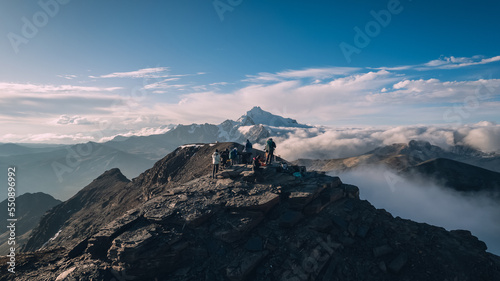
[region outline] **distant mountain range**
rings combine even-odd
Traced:
[[[4,143],[0,143],[0,156],[8,156],[28,154],[46,152],[53,151],[65,147],[64,145],[54,145],[44,144],[36,145],[24,144]]]
[[[407,144],[394,144],[378,148],[359,156],[339,159],[316,160],[310,159],[299,159],[293,163],[305,166],[312,170],[333,172],[339,174],[356,169],[379,167],[386,167],[407,177],[428,179],[459,191],[488,191],[500,199],[500,156],[487,154],[471,148],[462,146],[455,146],[445,150],[428,142],[412,140]]]
[[[150,168],[154,161],[143,157],[113,148],[104,144],[89,142],[90,143],[67,146],[46,152],[26,153],[0,157],[0,161],[2,170],[7,170],[7,165],[17,167],[17,178],[18,194],[23,194],[27,192],[44,192],[60,199],[66,200],[77,192],[81,187],[86,185],[95,178],[105,171],[116,167],[120,167],[125,175],[132,177],[136,176],[145,169]],[[6,182],[5,173],[0,173],[0,180]],[[33,150],[29,147],[27,151]],[[22,152],[17,149],[17,153]]]
[[[295,134],[299,131],[310,129],[311,136],[323,133],[329,129],[301,124],[293,119],[282,117],[263,110],[259,107],[254,107],[236,120],[227,120],[219,124],[198,124],[170,126],[170,130],[165,133],[156,135],[127,137],[119,136],[105,143],[90,142],[83,144],[60,146],[48,145],[47,147],[12,144],[0,144],[0,168],[6,169],[5,165],[15,165],[19,167],[19,193],[42,191],[64,200],[74,195],[81,187],[86,185],[105,171],[114,168],[119,168],[127,178],[133,178],[181,145],[192,143],[234,142],[243,143],[247,139],[262,146],[269,137],[280,137],[284,139]],[[363,166],[384,165],[398,171],[406,169],[428,160],[439,158],[446,158],[500,173],[500,154],[487,154],[466,146],[454,146],[446,150],[426,142],[414,140],[406,144],[396,144],[380,147],[361,155],[347,158],[326,160],[303,159],[296,162],[315,170],[340,172]],[[4,180],[5,175],[0,173],[0,181]]]
[[[37,226],[41,218],[48,210],[62,202],[47,194],[39,192],[37,193],[26,193],[16,198],[16,219],[18,220],[16,223],[16,243],[15,247],[18,252],[21,248],[21,247],[28,239],[33,228]],[[10,245],[8,245],[8,240],[10,232],[7,228],[2,228],[0,235],[0,253],[4,254],[9,252]],[[0,212],[0,221],[6,222],[8,218],[7,205],[7,200],[5,200],[0,203],[0,209],[5,211]]]
[[[155,162],[182,145],[192,143],[206,143],[230,141],[242,143],[249,138],[253,143],[264,142],[268,137],[284,135],[298,128],[311,128],[307,125],[300,124],[295,120],[275,115],[265,111],[259,107],[255,107],[235,121],[227,120],[218,125],[208,124],[176,125],[166,133],[157,135],[125,137],[119,136],[112,140],[105,143],[98,143],[92,142],[81,144],[64,146],[30,147],[14,144],[0,144],[0,158],[1,168],[5,165],[18,166],[19,172],[19,193],[42,191],[64,200],[74,195],[81,187],[86,185],[105,171],[114,168],[119,168],[126,177],[133,178],[152,166]],[[4,180],[4,175],[0,173],[0,181]]]
[[[500,155],[495,155],[487,154],[472,148],[463,146],[454,146],[447,150],[441,148],[425,141],[411,140],[408,144],[400,143],[390,145],[377,148],[361,155],[352,157],[335,159],[299,159],[298,162],[315,170],[322,171],[330,171],[341,172],[365,166],[383,165],[396,170],[402,170],[407,168],[432,159],[441,158],[445,158],[465,163],[498,172],[500,172]]]
[[[311,128],[311,126],[300,124],[294,119],[286,118],[273,114],[263,110],[259,107],[255,107],[235,121],[231,120],[227,120],[217,125],[211,124],[201,124],[179,125],[164,134],[147,136],[129,137],[128,138],[120,137],[106,143],[106,145],[129,153],[145,155],[151,159],[157,160],[174,150],[179,146],[184,144],[191,143],[234,142],[242,143],[248,139],[254,143],[262,143],[271,136],[282,136],[294,131],[298,128]]]

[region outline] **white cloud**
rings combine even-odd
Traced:
[[[60,93],[83,92],[111,92],[123,89],[122,87],[97,87],[66,85],[35,84],[27,83],[18,83],[0,82],[0,90],[4,93]]]
[[[448,57],[442,57],[438,59],[430,61],[426,63],[414,65],[408,65],[392,67],[384,67],[372,68],[375,69],[385,70],[392,71],[399,71],[415,69],[415,70],[424,71],[438,69],[453,69],[471,66],[478,65],[482,65],[500,61],[500,56],[496,56],[489,58],[485,58],[479,55],[471,57],[456,57],[452,56]]]
[[[66,115],[71,116],[76,115],[105,114],[113,111],[113,108],[119,106],[122,98],[118,93],[123,87],[97,87],[66,85],[41,84],[0,82],[0,91],[3,93],[0,96],[0,118],[9,118],[15,116],[16,121],[10,125],[23,123],[25,127],[26,122],[32,122],[32,127],[39,126],[40,122],[56,124],[52,121],[61,115]],[[32,128],[26,129],[26,133],[32,132]],[[33,122],[33,117],[38,120]]]
[[[79,116],[75,116],[61,115],[55,122],[56,124],[63,125],[91,125],[97,123],[95,122],[88,121],[87,118]]]
[[[91,78],[128,78],[135,79],[133,78],[153,79],[170,78],[181,77],[201,75],[207,74],[203,72],[198,72],[195,74],[170,74],[166,72],[170,72],[170,67],[155,67],[153,68],[146,68],[133,71],[123,72],[116,72],[108,74],[97,76],[88,76]]]
[[[140,69],[135,71],[123,72],[116,72],[104,75],[98,76],[88,76],[91,78],[149,78],[164,77],[168,77],[168,75],[164,74],[158,74],[164,72],[169,71],[169,67],[156,67],[154,68],[148,68]]]
[[[453,128],[449,126],[402,126],[383,128],[355,128],[329,129],[321,132],[318,128],[308,129],[299,129],[294,133],[287,136],[275,138],[278,145],[276,153],[288,160],[295,160],[300,158],[327,159],[343,158],[357,156],[379,147],[399,143],[408,143],[412,140],[424,140],[445,149],[455,145],[467,145],[485,152],[495,152],[500,153],[500,125],[489,122],[481,122],[476,124],[464,125],[458,128]]]
[[[346,74],[361,70],[360,68],[348,67],[332,67],[328,68],[312,68],[301,70],[289,70],[277,73],[277,76],[294,79],[297,78],[310,78],[321,79],[330,78],[334,76],[341,75],[346,75]]]
[[[442,81],[432,78],[428,79],[410,80],[397,74],[384,70],[361,73],[356,73],[323,81],[306,82],[298,80],[275,81],[271,83],[252,84],[228,93],[223,94],[215,90],[209,92],[205,86],[189,86],[195,92],[179,95],[180,103],[156,103],[154,109],[162,115],[168,112],[168,120],[173,123],[220,122],[228,118],[236,118],[243,112],[256,105],[272,110],[279,109],[278,113],[285,112],[292,118],[311,124],[363,125],[433,123],[449,123],[456,120],[456,113],[450,114],[448,119],[442,114],[457,104],[468,108],[473,97],[479,104],[477,109],[467,112],[468,116],[459,116],[462,123],[474,122],[480,120],[496,120],[487,118],[495,112],[492,102],[500,87],[500,79],[468,81]],[[160,83],[148,86],[162,92],[169,88],[173,91],[177,88],[187,89],[189,85]],[[211,111],[204,114],[208,108],[218,108],[215,112]]]
[[[483,120],[500,122],[498,118],[500,79],[482,79],[470,81],[442,81],[432,77],[414,79],[395,71],[337,67],[325,68],[310,68],[299,70],[288,70],[275,73],[261,73],[250,78],[254,82],[227,92],[221,92],[217,86],[229,85],[228,81],[198,85],[191,81],[187,83],[179,82],[183,76],[202,74],[167,75],[168,67],[157,67],[128,72],[117,72],[100,77],[146,78],[144,84],[131,90],[120,87],[85,86],[0,82],[0,123],[7,124],[14,119],[16,124],[27,123],[36,118],[45,124],[54,124],[54,120],[67,124],[83,124],[86,120],[78,120],[77,116],[85,116],[87,123],[106,119],[117,123],[118,128],[129,124],[129,130],[139,130],[139,125],[131,122],[139,116],[156,116],[159,123],[143,124],[144,127],[154,127],[160,124],[219,123],[226,119],[236,119],[250,108],[257,105],[269,111],[296,119],[303,123],[343,126],[398,125],[421,124],[467,123]],[[473,57],[448,59],[455,64],[494,61],[496,57],[488,59]],[[496,146],[493,140],[476,144],[481,147]],[[25,132],[32,132],[38,121],[32,124]],[[434,62],[435,65],[443,65],[448,61],[441,62]],[[10,131],[15,127],[10,123]],[[128,92],[131,96],[122,96]],[[449,110],[454,111],[445,116]],[[67,128],[79,126],[63,126]]]
[[[469,57],[457,57],[452,56],[448,57],[445,57],[423,64],[422,70],[426,70],[425,67],[441,69],[449,69],[465,67],[469,66],[486,64],[498,61],[500,61],[500,56],[497,56],[489,58],[483,58],[480,56],[476,56],[468,58]]]
[[[57,75],[57,77],[59,77],[69,80],[71,80],[77,77],[76,75]]]
[[[493,123],[487,122],[481,122],[472,127],[465,127],[460,129],[459,131],[463,136],[463,142],[468,144],[475,148],[488,152],[494,152],[500,150],[500,126]]]
[[[119,133],[106,137],[104,137],[98,140],[100,142],[104,142],[112,140],[116,137],[119,136],[125,137],[138,136],[147,136],[154,135],[163,134],[169,131],[174,127],[172,126],[161,126],[159,127],[147,127],[136,130],[131,130]]]
[[[348,119],[363,114],[375,114],[381,108],[375,108],[366,100],[365,96],[389,83],[394,83],[401,79],[384,70],[380,71],[356,74],[328,80],[323,83],[316,83],[312,84],[294,80],[277,82],[268,84],[253,84],[224,95],[214,91],[208,91],[179,95],[181,101],[177,104],[158,104],[158,107],[174,116],[183,116],[185,122],[208,122],[221,121],[232,116],[236,118],[243,112],[256,105],[271,109],[285,109],[291,118],[300,119],[299,116],[309,116],[310,120],[303,120],[308,123],[316,123],[326,120]],[[217,108],[216,112],[208,112],[208,116],[199,114],[207,111],[207,108]],[[212,116],[220,116],[217,120]]]
[[[485,102],[500,94],[498,90],[500,87],[500,79],[492,79],[486,80],[482,79],[473,81],[442,81],[432,78],[426,80],[422,79],[416,80],[404,80],[394,84],[392,87],[392,91],[387,89],[378,93],[366,97],[369,101],[383,103],[402,103],[407,104],[414,103],[427,104],[439,102],[451,103],[462,103],[473,99],[479,102]]]
[[[95,141],[95,138],[85,133],[66,134],[52,133],[42,133],[38,134],[7,134],[0,137],[0,142],[8,142],[31,143],[45,143],[62,144],[66,144],[81,143],[89,141]]]
[[[361,68],[349,67],[330,67],[328,68],[310,68],[302,70],[288,70],[276,73],[271,73],[263,72],[256,75],[247,75],[247,77],[244,81],[256,82],[275,81],[281,81],[289,79],[301,79],[305,78],[318,79],[325,79],[340,75],[346,75],[353,72],[361,70]]]
[[[218,82],[209,84],[211,86],[224,86],[229,84],[231,83],[225,82]]]
[[[375,69],[380,70],[395,71],[408,70],[413,68],[415,66],[408,65],[406,66],[389,67],[382,67],[372,68]]]
[[[177,87],[177,86],[173,84],[169,84],[168,82],[177,81],[181,78],[175,77],[174,78],[170,78],[164,79],[160,81],[145,85],[144,88],[145,89],[149,90],[154,89],[166,89],[174,87],[174,88]],[[183,86],[185,86],[184,84]]]

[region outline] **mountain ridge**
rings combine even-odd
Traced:
[[[402,143],[396,143],[376,148],[358,156],[334,159],[299,159],[293,162],[305,165],[315,170],[322,171],[335,171],[340,172],[349,170],[359,166],[374,165],[384,165],[397,171],[413,166],[428,160],[440,158],[445,158],[461,162],[496,172],[500,172],[500,156],[493,154],[487,154],[472,148],[459,145],[451,147],[448,151],[440,147],[433,145],[426,141],[411,140],[408,144]]]
[[[16,249],[18,252],[21,247],[29,238],[32,229],[36,227],[44,214],[52,208],[63,202],[56,199],[50,195],[40,192],[35,193],[25,193],[17,197],[16,198],[16,217],[18,221],[16,224],[16,242],[17,246]],[[11,246],[8,242],[10,231],[7,229],[0,233],[0,253],[8,253]],[[0,208],[5,211],[0,214],[0,220],[4,221],[8,220],[7,211],[8,202],[7,199],[0,203]]]
[[[239,145],[234,143],[216,143],[184,146],[166,156],[138,177],[129,181],[116,169],[108,171],[76,195],[74,200],[86,204],[87,216],[70,215],[43,250],[33,253],[27,252],[18,257],[17,276],[3,275],[6,280],[61,280],[66,277],[81,280],[156,280],[363,280],[451,280],[455,279],[494,280],[500,278],[500,257],[486,252],[486,245],[464,230],[448,231],[442,228],[394,217],[384,210],[377,210],[369,202],[359,199],[360,188],[342,182],[339,178],[315,172],[307,172],[298,166],[283,167],[279,165],[266,166],[258,175],[245,165],[238,165],[220,172],[216,179],[210,179],[211,155],[214,150]],[[123,204],[113,206],[110,202],[103,208],[96,208],[106,202],[104,194],[108,192],[122,198],[117,201]],[[52,211],[44,217],[46,221],[57,214],[67,213],[67,208]],[[114,208],[127,206],[124,199],[135,203],[114,214],[107,214]],[[104,213],[108,218],[105,224],[101,217]],[[40,247],[27,247],[27,251]],[[78,219],[87,219],[88,224]]]
[[[217,141],[222,142],[236,142],[241,143],[248,139],[254,143],[262,143],[271,136],[283,135],[294,129],[305,128],[312,128],[312,126],[300,124],[294,119],[282,117],[263,110],[263,109],[257,106],[247,112],[236,120],[226,120],[217,125],[208,123],[202,124],[178,125],[167,132],[163,134],[122,139],[119,141],[109,141],[104,144],[111,146],[121,150],[134,152],[134,148],[137,152],[145,153],[152,158],[165,155],[180,146],[187,143],[208,143]]]
[[[80,188],[88,183],[107,170],[116,167],[120,167],[124,174],[130,177],[134,177],[152,165],[154,161],[144,158],[139,155],[128,153],[99,143],[91,142],[68,146],[47,152],[39,152],[31,154],[15,155],[0,157],[0,162],[19,167],[24,174],[29,176],[19,178],[19,185],[24,187],[23,192],[36,192],[41,191],[59,197],[59,199],[67,199],[74,195]]]

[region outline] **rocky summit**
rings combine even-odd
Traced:
[[[1,272],[1,280],[218,280],[222,281],[271,280],[500,280],[500,257],[488,253],[485,244],[465,230],[446,231],[442,228],[399,218],[360,199],[358,194],[364,190],[342,182],[340,178],[328,176],[323,173],[305,171],[304,167],[275,163],[254,173],[249,165],[236,165],[220,172],[215,178],[211,178],[211,152],[235,145],[230,143],[183,146],[160,161],[151,169],[129,182],[115,170],[106,173],[83,190],[87,197],[99,202],[98,209],[90,202],[80,202],[84,197],[77,194],[73,199],[80,204],[75,216],[67,212],[68,207],[59,209],[67,213],[64,218],[54,207],[34,232],[29,251],[17,257],[16,274]],[[41,233],[50,229],[42,223],[50,223],[50,217],[57,217],[60,234],[43,244]],[[112,203],[104,205],[98,193],[106,194],[106,186],[119,195]],[[131,202],[128,211],[112,212],[122,202]],[[78,222],[74,219],[85,219],[86,227],[74,230]],[[137,198],[133,200],[126,198],[126,193]],[[0,262],[6,263],[5,256]]]

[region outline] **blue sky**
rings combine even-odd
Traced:
[[[117,135],[161,133],[166,124],[220,122],[226,119],[235,119],[254,106],[307,123],[332,126],[396,126],[422,124],[464,125],[484,121],[500,123],[500,60],[499,3],[495,1],[373,1],[261,1],[239,0],[201,1],[110,1],[52,0],[30,1],[5,0],[0,3],[0,123],[2,130],[0,142],[77,142],[107,138]]]

